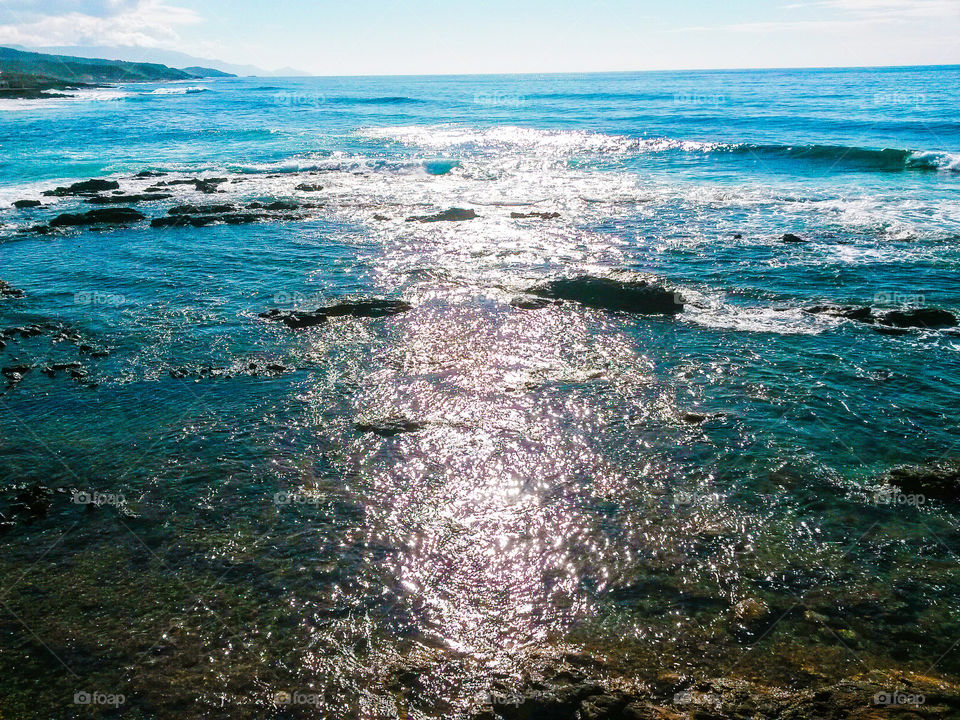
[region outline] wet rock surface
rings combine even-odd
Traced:
[[[320,308],[315,311],[289,311],[274,309],[261,313],[258,317],[283,323],[293,330],[315,326],[324,323],[331,317],[367,317],[376,318],[399,314],[412,309],[412,305],[398,300],[373,299],[367,300],[347,301]]]
[[[17,209],[24,209],[38,207],[42,205],[41,201],[28,199],[24,199],[22,200],[18,200],[13,202],[13,207]]]
[[[781,237],[781,241],[785,243],[800,244],[808,242],[804,238],[792,233],[786,233]]]
[[[392,437],[401,434],[419,431],[426,426],[422,423],[404,418],[391,418],[389,419],[374,421],[358,421],[354,426],[359,432],[370,433],[383,437]]]
[[[646,314],[675,314],[683,311],[683,299],[677,291],[644,280],[628,281],[585,275],[555,280],[528,289],[530,294],[543,298],[576,302],[589,307],[606,310]]]
[[[87,203],[100,205],[121,204],[158,201],[168,199],[173,195],[162,193],[143,193],[141,194],[125,194],[101,196],[94,196],[87,199]]]
[[[536,218],[544,220],[556,219],[560,217],[560,213],[556,212],[530,212],[526,213],[516,212],[511,212],[510,217],[514,219],[531,219]]]
[[[903,334],[909,329],[939,329],[957,327],[958,319],[950,312],[935,308],[914,308],[877,313],[871,306],[823,304],[804,308],[804,312],[810,314],[820,314],[859,322],[877,326],[876,331],[891,334]]]
[[[8,284],[8,283],[0,279],[0,298],[12,298],[16,299],[23,298],[26,294],[21,290],[16,288]]]
[[[61,197],[83,195],[94,195],[101,192],[120,189],[119,183],[111,180],[95,179],[79,182],[63,187],[58,187],[53,190],[43,192],[43,196]]]
[[[474,219],[479,216],[471,209],[452,208],[432,215],[412,216],[406,218],[406,222],[419,222],[423,223],[442,222],[459,222]]]
[[[922,495],[953,503],[960,502],[960,459],[952,458],[925,465],[905,465],[888,470],[880,479],[882,481],[898,488],[904,493]]]
[[[50,221],[49,226],[54,228],[63,227],[84,226],[106,224],[115,225],[139,222],[147,217],[144,214],[131,208],[104,208],[91,210],[84,213],[65,213],[57,216]]]

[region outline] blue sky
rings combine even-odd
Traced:
[[[336,0],[0,0],[0,43],[39,46],[70,45],[133,45],[168,48],[237,63],[255,64],[270,69],[289,65],[316,74],[373,74],[585,71],[708,68],[960,63],[960,0],[627,0]]]

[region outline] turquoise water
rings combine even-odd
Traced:
[[[1,363],[35,368],[0,392],[3,577],[0,658],[8,715],[49,717],[81,690],[124,693],[126,711],[148,717],[216,717],[215,707],[262,718],[278,691],[316,693],[321,699],[301,712],[402,705],[429,717],[467,712],[474,698],[464,688],[515,675],[541,654],[590,653],[633,677],[658,669],[707,678],[732,673],[803,686],[801,668],[818,667],[825,680],[890,667],[955,678],[960,668],[949,648],[960,635],[957,508],[931,499],[917,503],[879,501],[877,476],[891,466],[957,455],[960,337],[953,329],[881,334],[861,323],[802,311],[822,303],[941,308],[960,316],[960,68],[392,78],[245,78],[99,89],[65,101],[8,101],[0,110],[0,277],[25,295],[0,300],[0,328],[42,325],[38,337],[8,336]],[[215,195],[174,184],[172,199],[135,205],[151,218],[176,204],[293,200],[314,205],[285,221],[192,228],[71,229],[42,236],[21,231],[61,213],[89,209],[83,198],[42,197],[41,191],[93,177],[113,178],[128,192],[180,177],[226,177]],[[581,272],[657,278],[682,292],[687,304],[677,317],[631,316],[566,304],[525,311],[508,302],[538,281]],[[310,309],[341,299],[371,296],[406,299],[415,309],[386,319],[341,318],[298,332],[257,317],[268,308]],[[475,209],[478,219],[455,223],[407,223],[403,219],[453,207]],[[16,492],[38,484],[50,491],[45,513],[16,513]],[[758,599],[770,609],[760,626],[737,622],[737,603]],[[82,377],[39,372],[50,362],[81,362]],[[393,420],[414,431],[383,437],[361,427]],[[77,491],[108,498],[96,511],[74,501]],[[42,198],[45,207],[15,211],[12,201]],[[528,211],[560,213],[552,220],[511,218]],[[782,243],[788,231],[808,242]]]

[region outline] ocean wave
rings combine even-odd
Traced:
[[[427,102],[421,99],[402,96],[387,96],[383,97],[364,98],[352,97],[329,97],[325,99],[325,102],[336,104],[355,105],[387,105],[410,104],[421,104]]]
[[[159,88],[152,91],[148,94],[155,95],[176,95],[193,94],[207,92],[213,92],[210,88],[198,86],[193,86],[189,87],[171,87]]]
[[[878,149],[850,146],[818,145],[772,145],[738,144],[738,145],[717,145],[714,151],[746,155],[754,155],[759,157],[831,163],[838,166],[855,166],[877,171],[894,172],[909,170],[944,170],[960,171],[960,155],[943,152],[917,151],[902,149]]]

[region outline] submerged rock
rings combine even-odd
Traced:
[[[27,516],[30,520],[46,516],[50,506],[50,496],[54,493],[51,489],[37,483],[32,485],[19,488],[14,496],[10,506],[13,513]]]
[[[355,427],[358,431],[366,433],[372,433],[382,437],[392,437],[399,434],[419,431],[426,426],[422,423],[402,418],[371,422],[356,422]]]
[[[606,310],[650,314],[674,314],[683,311],[683,298],[678,292],[659,285],[652,284],[644,280],[634,281],[624,281],[607,278],[584,275],[576,277],[554,280],[534,287],[529,290],[531,294],[548,299],[574,301],[586,306]]]
[[[277,201],[269,203],[257,202],[255,201],[246,206],[250,209],[283,210],[295,210],[301,207],[299,203],[292,201]]]
[[[14,385],[20,382],[23,378],[32,368],[31,365],[19,364],[0,368],[0,372],[8,381],[9,385]]]
[[[145,193],[143,194],[96,196],[88,198],[86,202],[92,204],[119,204],[145,202],[162,200],[171,198],[173,195],[161,193]]]
[[[323,189],[323,185],[315,184],[302,183],[297,185],[295,189],[301,191],[310,192],[314,192],[319,191]]]
[[[878,321],[882,324],[898,328],[927,328],[934,329],[954,327],[958,325],[957,318],[950,312],[935,308],[918,308],[901,311],[891,311],[880,317]]]
[[[297,219],[296,215],[287,215],[258,212],[240,212],[236,213],[229,213],[209,215],[178,215],[151,219],[150,227],[183,227],[188,226],[201,227],[217,223],[232,225],[237,225],[263,221],[275,221]]]
[[[900,489],[903,493],[921,495],[949,502],[960,502],[960,459],[954,458],[925,465],[906,465],[893,468],[881,476],[881,480]]]
[[[214,204],[197,206],[190,204],[171,207],[168,211],[169,215],[211,214],[219,213],[232,212],[237,208],[232,204]]]
[[[935,308],[918,308],[903,310],[896,310],[878,314],[869,306],[824,304],[806,308],[802,311],[811,314],[822,314],[878,326],[874,329],[885,334],[898,335],[905,334],[909,328],[928,329],[952,328],[958,325],[958,319],[950,312]]]
[[[126,208],[104,208],[89,211],[85,213],[72,214],[68,213],[59,215],[49,222],[49,226],[54,227],[80,226],[102,224],[119,224],[135,222],[145,219],[145,215],[137,210]]]
[[[41,202],[37,200],[25,199],[21,200],[13,201],[13,207],[17,209],[23,209],[37,207],[41,206]]]
[[[792,233],[787,233],[782,236],[781,241],[785,243],[806,243],[807,241],[799,236]]]
[[[282,322],[292,329],[298,329],[315,326],[324,323],[330,317],[350,316],[355,317],[382,317],[398,314],[412,309],[412,305],[403,301],[382,299],[346,301],[318,309],[312,312],[300,311],[286,311],[275,309],[260,313],[259,317],[270,320]]]
[[[137,173],[134,177],[139,178],[147,178],[160,177],[166,174],[162,172],[145,170]]]
[[[21,290],[13,287],[4,281],[0,279],[0,298],[14,298],[18,299],[24,297],[25,293]]]
[[[519,309],[524,309],[528,310],[535,309],[541,309],[558,303],[558,300],[553,300],[541,297],[521,296],[517,296],[510,300],[510,305]]]
[[[433,215],[417,216],[413,216],[406,218],[406,222],[420,222],[424,223],[445,221],[456,222],[469,220],[477,218],[479,216],[471,209],[452,208]]]
[[[531,212],[527,213],[511,212],[510,217],[514,219],[537,218],[545,220],[560,218],[560,213],[556,212]]]
[[[119,189],[119,183],[111,180],[93,179],[86,181],[78,182],[66,187],[58,187],[53,190],[44,192],[43,196],[61,196],[84,195],[91,195],[106,191]]]

